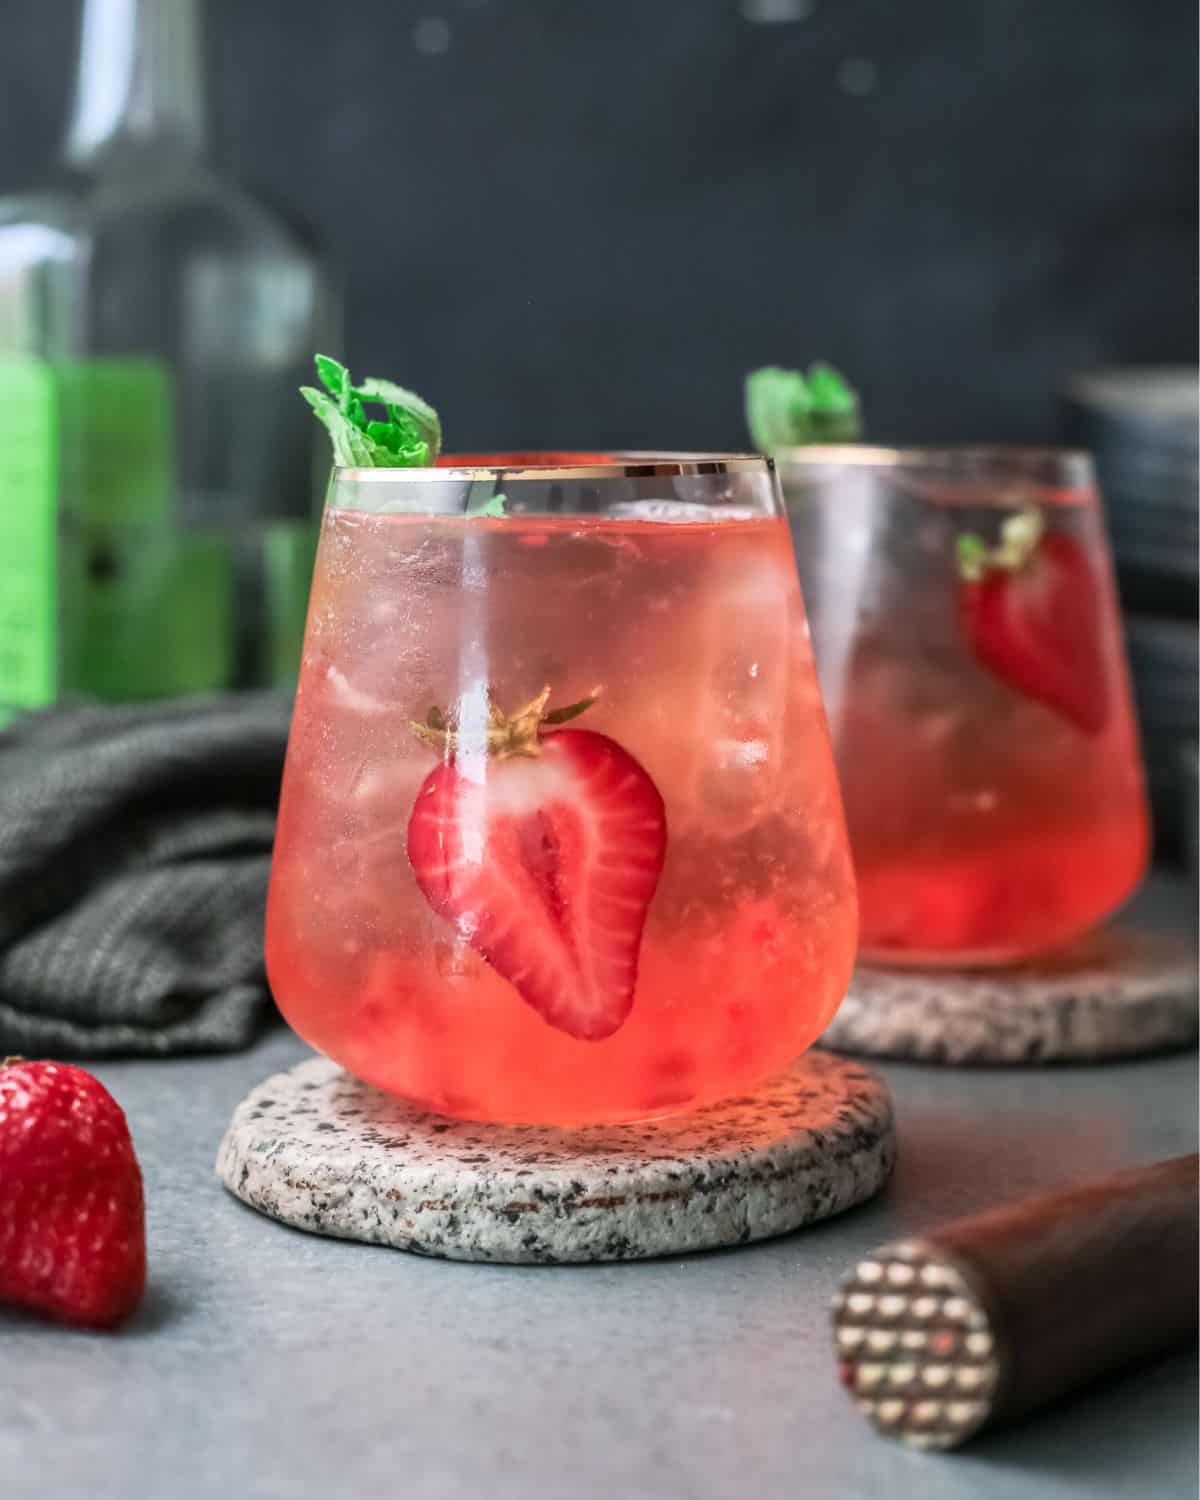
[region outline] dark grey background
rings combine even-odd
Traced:
[[[1193,0],[347,0],[209,0],[208,23],[215,159],[312,221],[344,277],[348,295],[346,351],[358,373],[384,373],[422,390],[444,410],[451,446],[636,444],[718,447],[743,444],[739,380],[752,364],[833,358],[859,383],[874,436],[1029,439],[1054,433],[1054,392],[1069,371],[1103,361],[1192,361],[1196,356],[1196,8]],[[73,0],[0,0],[0,189],[33,184],[50,169],[69,94],[76,20]]]

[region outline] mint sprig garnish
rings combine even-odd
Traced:
[[[778,367],[763,367],[747,375],[745,383],[745,407],[748,426],[757,451],[769,453],[781,448],[817,443],[853,442],[862,434],[858,396],[838,371],[825,363],[814,363],[806,374]]]
[[[368,378],[355,386],[346,367],[324,355],[314,357],[318,375],[326,390],[301,386],[301,393],[330,433],[336,463],[342,467],[425,467],[435,465],[441,446],[441,423],[435,410],[419,396],[387,380]],[[377,403],[385,409],[387,420],[368,417],[365,402]]]
[[[468,518],[480,517],[501,518],[506,517],[506,496],[502,493],[498,493],[484,501],[468,504],[465,513]]]

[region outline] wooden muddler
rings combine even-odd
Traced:
[[[954,1448],[986,1427],[1017,1418],[1105,1374],[1197,1341],[1198,1265],[1200,1258],[1198,1156],[1191,1155],[1023,1201],[950,1224],[923,1238],[885,1246],[858,1264],[834,1301],[834,1333],[841,1379],[865,1415],[884,1433],[923,1448]]]

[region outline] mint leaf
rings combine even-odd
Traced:
[[[465,513],[469,517],[485,517],[502,518],[506,516],[506,497],[502,494],[496,494],[485,502],[469,505]]]
[[[366,426],[367,435],[382,449],[393,455],[399,464],[406,466],[429,466],[429,445],[422,438],[415,422],[406,418],[395,422],[369,421]]]
[[[441,425],[437,412],[417,394],[388,381],[376,378],[366,378],[355,390],[360,398],[380,401],[386,405],[392,422],[397,422],[402,415],[415,424],[421,437],[435,455],[441,449]]]
[[[344,395],[349,392],[349,373],[345,366],[329,357],[318,354],[314,360],[320,380],[331,394],[341,402]]]
[[[803,445],[807,443],[852,441],[860,435],[859,402],[856,394],[838,371],[825,363],[814,363],[806,374],[777,367],[765,367],[751,373],[745,381],[745,402],[747,422],[757,450],[769,453],[783,447]]]
[[[333,446],[335,462],[339,467],[368,467],[374,465],[375,446],[371,439],[358,430],[329,394],[310,387],[300,387],[300,393],[307,400],[329,432]]]
[[[315,355],[317,373],[327,392],[303,386],[301,392],[331,435],[336,465],[344,467],[423,467],[435,464],[441,445],[441,423],[435,410],[419,396],[387,380],[369,378],[355,386],[346,367],[328,356]],[[368,416],[365,402],[381,403],[386,411],[387,421]]]
[[[852,413],[857,410],[858,404],[857,396],[839,372],[831,366],[819,363],[811,366],[808,375],[808,388],[814,412],[821,413]]]
[[[775,449],[807,441],[812,400],[802,373],[775,367],[763,367],[751,373],[745,381],[745,406],[747,422],[756,450],[770,454]]]
[[[860,434],[859,403],[857,395],[837,370],[827,364],[813,364],[808,373],[808,387],[813,405],[812,427],[816,440],[826,442],[854,441]]]

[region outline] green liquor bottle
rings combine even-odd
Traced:
[[[295,387],[307,377],[312,349],[338,339],[333,301],[315,249],[301,232],[206,163],[200,0],[84,0],[75,99],[59,183],[47,192],[0,201],[0,713],[50,702],[64,694],[135,700],[293,678],[297,663],[312,554],[320,457]]]

